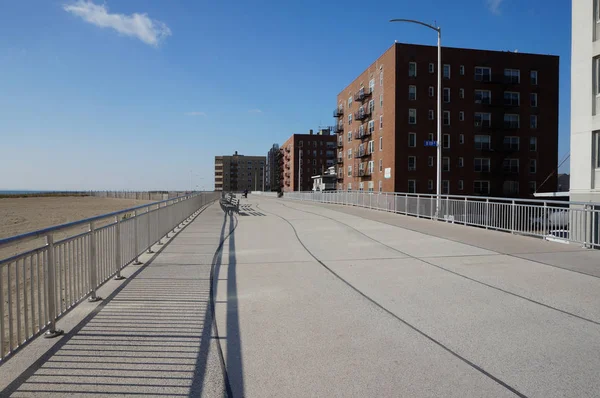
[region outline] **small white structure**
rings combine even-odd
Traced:
[[[313,184],[313,192],[329,191],[336,190],[336,183],[337,175],[334,167],[330,167],[321,175],[312,176]]]

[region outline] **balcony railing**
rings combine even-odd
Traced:
[[[363,102],[372,95],[371,94],[371,93],[363,89],[361,90],[355,94],[354,99],[356,101]]]
[[[553,240],[559,239],[584,245],[586,247],[600,249],[600,235],[597,224],[591,221],[600,219],[600,210],[590,203],[533,200],[470,196],[433,195],[429,194],[385,193],[336,191],[324,193],[298,192],[286,194],[285,199],[308,201],[362,207],[395,213],[489,229],[517,234],[532,236]],[[488,190],[482,189],[481,194],[488,194]]]
[[[339,157],[337,159],[337,164],[342,164],[344,161],[344,159]]]
[[[333,133],[336,134],[340,134],[344,132],[344,125],[342,124],[338,124],[332,128]]]
[[[333,112],[333,116],[334,118],[338,118],[342,117],[344,113],[343,110],[343,109],[336,108]]]
[[[354,117],[354,119],[358,121],[362,121],[367,119],[371,117],[371,112],[370,110],[366,110],[364,111],[360,112],[355,112]]]

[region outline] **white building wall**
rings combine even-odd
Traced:
[[[600,131],[600,106],[596,105],[597,98],[594,92],[594,74],[593,61],[595,56],[600,56],[600,40],[594,40],[600,37],[600,24],[597,24],[597,16],[594,4],[600,2],[600,0],[572,0],[572,49],[571,82],[571,177],[570,186],[571,200],[600,202],[600,170],[594,167],[593,131]]]

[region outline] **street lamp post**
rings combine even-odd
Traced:
[[[441,48],[441,27],[437,27],[420,21],[407,19],[393,19],[389,22],[404,22],[418,24],[436,31],[438,35],[437,48],[438,46],[438,68],[437,73],[438,77],[437,98],[437,172],[436,197],[436,218],[440,218],[441,192],[441,186],[442,146],[442,71]]]

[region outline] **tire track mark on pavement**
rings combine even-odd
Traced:
[[[315,215],[331,220],[343,225],[361,235],[381,245],[413,259],[447,272],[471,281],[507,294],[541,306],[590,323],[600,326],[600,322],[570,312],[535,300],[518,294],[501,288],[448,269],[426,260],[423,258],[416,257],[392,247],[373,238],[361,231],[341,221],[316,213],[305,210],[302,210],[280,203],[281,205],[290,209]]]
[[[300,238],[296,229],[290,221],[283,217],[275,213],[262,209],[264,212],[275,216],[286,222],[293,230],[297,240],[308,254],[312,257],[324,268],[334,276],[375,306],[402,323],[428,340],[435,344],[480,373],[513,393],[517,396],[523,398],[527,398],[527,396],[505,382],[496,377],[479,366],[446,346],[442,343],[386,308],[353,285],[342,277],[313,254],[306,246]],[[290,209],[297,210],[290,207]],[[315,213],[311,213],[314,214],[321,216]]]

